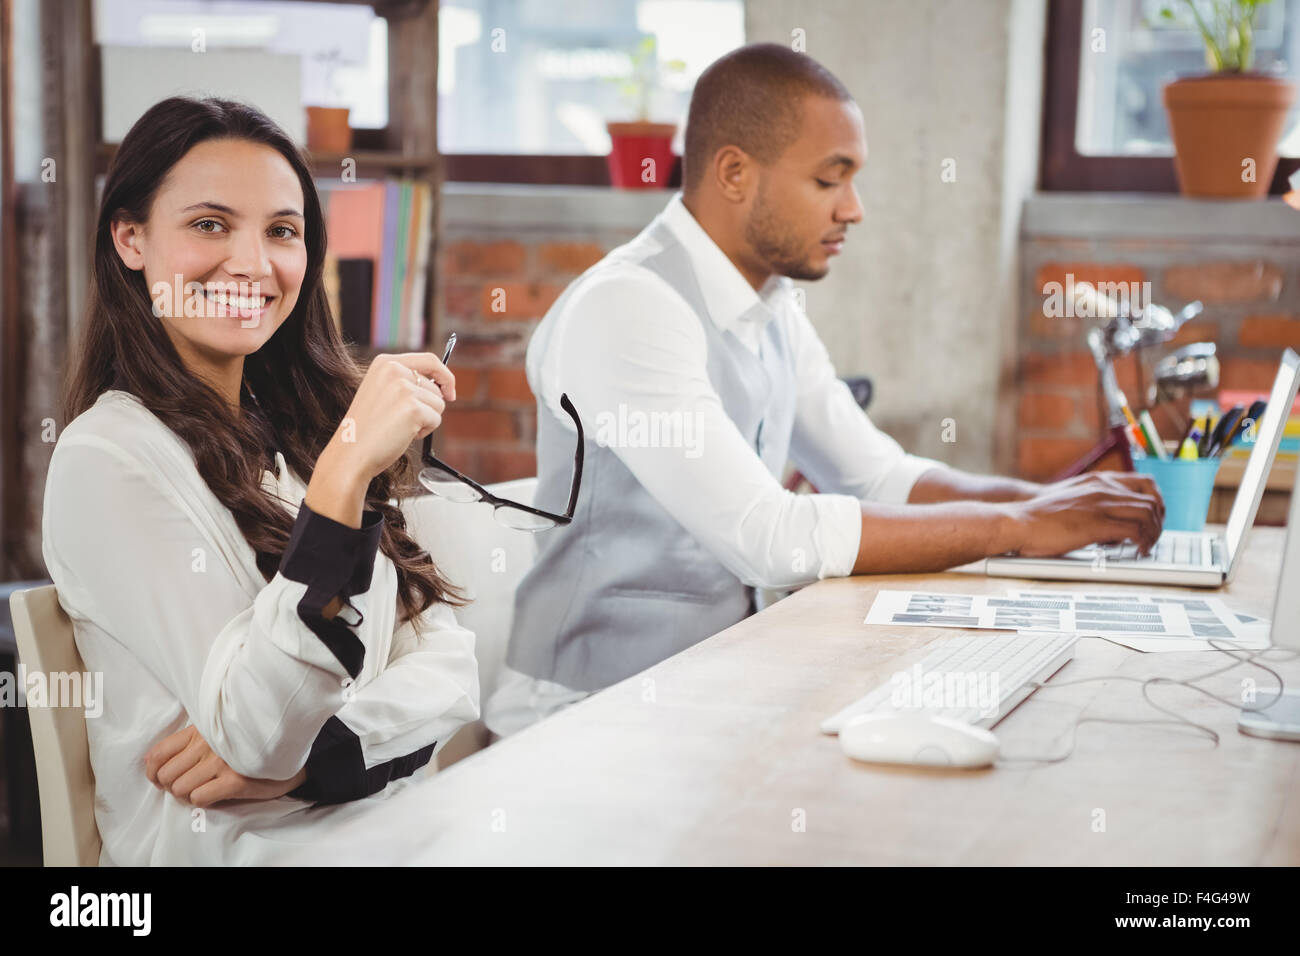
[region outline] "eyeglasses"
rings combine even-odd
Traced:
[[[577,433],[577,440],[569,499],[566,512],[562,515],[541,510],[494,495],[483,486],[442,462],[432,454],[432,434],[425,436],[422,454],[423,468],[418,476],[421,483],[433,494],[450,501],[461,503],[480,501],[494,506],[494,518],[501,524],[512,529],[529,532],[543,531],[571,522],[579,492],[584,454],[583,428],[577,412],[566,394],[562,394],[560,400],[561,407],[573,420]]]

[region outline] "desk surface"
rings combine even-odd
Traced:
[[[1300,746],[1243,736],[1234,727],[1238,711],[1181,686],[1153,687],[1153,698],[1219,733],[1219,746],[1188,728],[1091,723],[1079,726],[1076,750],[1065,762],[970,771],[870,766],[846,759],[835,738],[818,733],[818,722],[923,655],[927,644],[959,633],[950,629],[867,627],[862,622],[878,588],[998,593],[1017,586],[1059,588],[1059,583],[1014,581],[958,571],[936,575],[858,577],[822,581],[633,678],[612,687],[341,822],[333,834],[289,862],[379,864],[1204,864],[1300,864]],[[1034,694],[995,728],[1006,756],[1062,753],[1077,715],[1159,719],[1132,681],[1101,681]],[[1194,677],[1227,661],[1215,653],[1144,654],[1099,639],[1085,638],[1055,681],[1098,675]],[[1270,617],[1283,537],[1281,529],[1255,528],[1234,584],[1221,594],[1233,608]],[[1239,696],[1243,677],[1271,687],[1262,671],[1242,667],[1201,683],[1221,697]],[[1293,685],[1300,682],[1300,661],[1272,665]]]

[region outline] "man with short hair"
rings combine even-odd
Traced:
[[[558,400],[566,391],[581,415],[588,440],[582,490],[573,522],[542,535],[537,562],[520,585],[504,680],[485,708],[491,731],[506,735],[725,629],[754,611],[754,590],[798,587],[825,577],[861,573],[934,572],[996,554],[1055,555],[1099,541],[1134,540],[1146,552],[1159,535],[1164,506],[1148,476],[1098,473],[1055,485],[969,474],[905,452],[861,412],[792,293],[791,279],[819,280],[863,211],[852,181],[867,155],[861,112],[841,83],[811,58],[778,45],[758,44],[728,53],[703,72],[693,91],[685,136],[683,190],[637,238],[612,252],[571,284],[538,326],[527,352],[527,377],[538,402],[538,501],[562,501],[568,490],[576,435]],[[794,495],[779,482],[789,457],[820,492]]]

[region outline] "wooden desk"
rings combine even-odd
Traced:
[[[937,575],[833,579],[812,586],[710,639],[376,804],[373,809],[341,820],[331,837],[285,862],[339,864],[1247,864],[1300,864],[1300,746],[1248,737],[1235,730],[1237,710],[1177,685],[1151,688],[1153,697],[1222,735],[1218,746],[1185,728],[1084,723],[1074,755],[1062,763],[971,771],[880,767],[853,762],[843,755],[835,738],[818,733],[818,722],[923,655],[925,645],[959,632],[942,629],[867,627],[862,621],[879,587],[998,594],[1022,582],[959,572]],[[1161,717],[1142,702],[1141,686],[1125,680],[1035,693],[996,728],[1007,756],[1063,751],[1076,716]],[[1099,639],[1084,639],[1057,681],[1102,674],[1193,676],[1225,661],[1214,653],[1143,654]],[[1257,527],[1250,537],[1243,569],[1224,596],[1235,609],[1271,616],[1283,531]],[[1239,695],[1243,676],[1269,687],[1266,675],[1243,667],[1201,683],[1223,697]],[[1300,682],[1300,661],[1273,665],[1294,685]],[[1023,586],[1060,588],[1059,582],[1025,582]]]

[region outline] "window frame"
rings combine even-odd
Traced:
[[[445,182],[588,186],[611,187],[606,155],[593,154],[579,155],[545,154],[493,154],[441,153]],[[681,156],[676,156],[667,183],[667,188],[678,188],[681,182]]]
[[[442,165],[444,182],[611,187],[607,156],[598,154],[464,153],[443,152],[439,145],[438,152]],[[681,186],[681,157],[677,156],[665,188],[674,189]],[[440,0],[432,0],[437,14],[441,6]]]
[[[1077,120],[1084,0],[1050,0],[1046,39],[1040,170],[1040,190],[1045,191],[1087,192],[1091,191],[1177,193],[1179,188],[1172,156],[1089,156],[1078,153],[1075,141]],[[1271,197],[1287,192],[1287,178],[1300,167],[1300,157],[1280,157],[1268,193]]]

